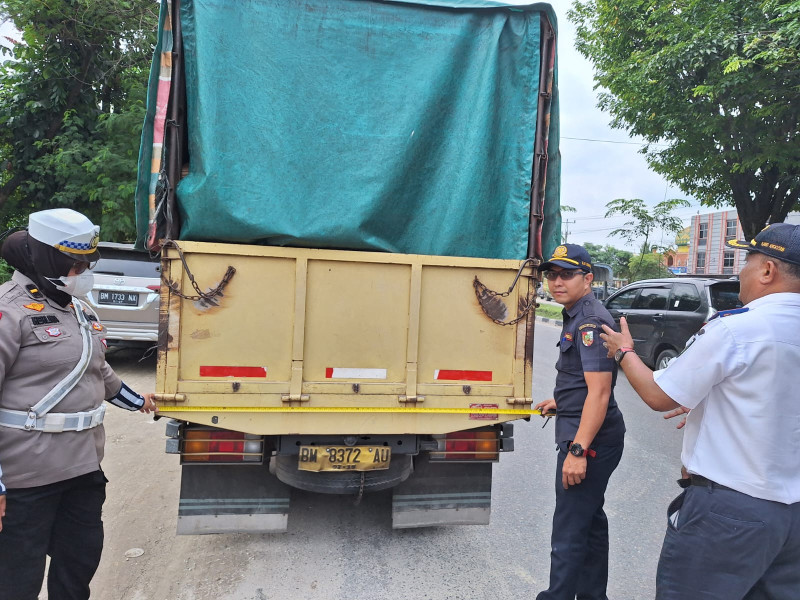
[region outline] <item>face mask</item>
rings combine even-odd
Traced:
[[[94,276],[92,272],[88,270],[78,275],[70,276],[65,276],[58,278],[47,278],[61,291],[74,297],[81,297],[87,294],[92,290],[94,283]]]

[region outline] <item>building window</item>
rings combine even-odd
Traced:
[[[726,251],[723,255],[723,274],[734,274],[734,252],[730,252]]]
[[[726,224],[726,240],[731,239],[735,239],[737,236],[737,219],[727,219]]]
[[[698,237],[698,246],[705,246],[707,242],[708,234],[708,223],[700,223],[698,228],[699,232]]]
[[[704,274],[706,265],[706,252],[698,252],[697,255],[695,272],[698,274]]]

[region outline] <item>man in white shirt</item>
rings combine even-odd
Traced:
[[[720,313],[698,332],[681,355],[662,370],[652,373],[632,351],[633,341],[623,318],[620,334],[605,326],[602,337],[638,394],[654,411],[689,410],[683,443],[682,462],[690,478],[682,480],[683,493],[668,508],[668,525],[657,572],[657,600],[728,600],[747,599],[795,600],[800,597],[800,395],[796,379],[800,366],[800,225],[772,224],[760,232],[752,242],[729,241],[731,247],[748,250],[746,265],[740,275],[740,296],[745,308]]]

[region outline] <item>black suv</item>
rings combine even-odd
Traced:
[[[739,297],[739,280],[720,280],[701,278],[681,278],[642,280],[626,286],[608,298],[604,304],[618,324],[620,317],[625,316],[635,344],[635,351],[648,366],[657,369],[664,368],[670,360],[680,353],[691,336],[695,333],[717,312],[742,307]]]

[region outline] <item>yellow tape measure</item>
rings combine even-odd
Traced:
[[[247,413],[256,412],[289,413],[387,413],[404,414],[411,413],[434,414],[467,414],[542,415],[541,411],[537,409],[511,409],[489,408],[413,408],[391,407],[257,407],[171,406],[159,406],[160,412],[194,412]]]

